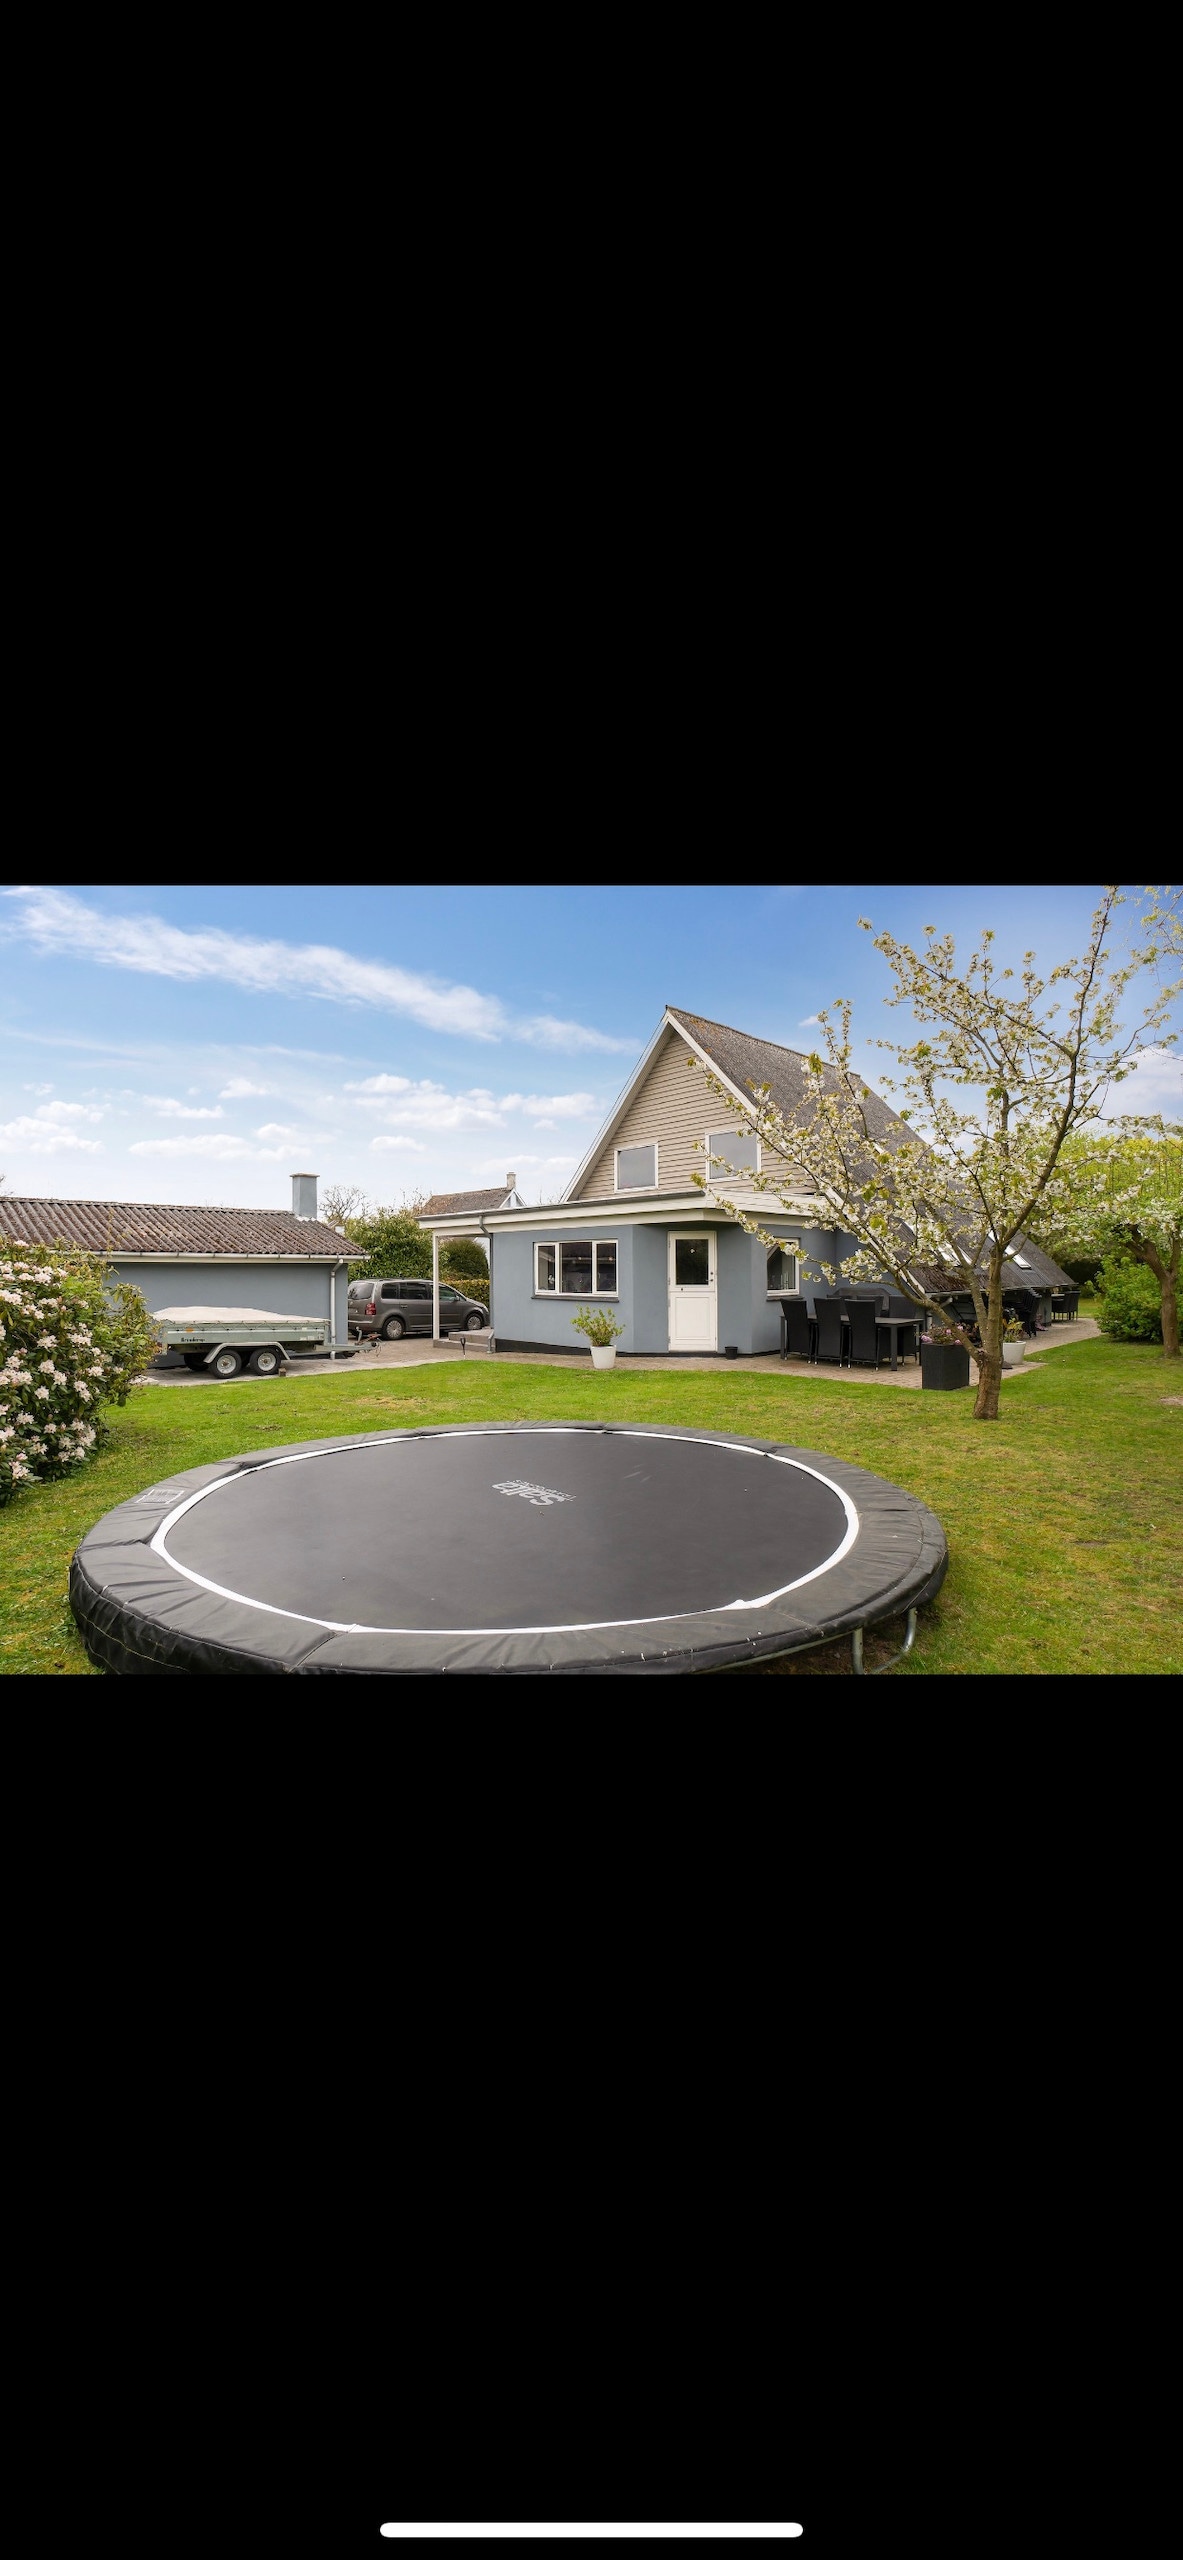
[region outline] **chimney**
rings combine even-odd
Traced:
[[[516,1173],[511,1171],[506,1174],[506,1192],[512,1192],[516,1187]]]
[[[292,1173],[292,1213],[301,1219],[317,1220],[317,1190],[318,1176],[314,1173]]]

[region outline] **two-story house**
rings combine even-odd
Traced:
[[[625,1328],[619,1342],[620,1353],[720,1353],[731,1345],[745,1355],[779,1347],[779,1301],[802,1288],[801,1255],[834,1260],[852,1241],[825,1225],[825,1207],[803,1186],[795,1199],[790,1169],[763,1153],[756,1138],[742,1135],[751,1081],[767,1084],[786,1115],[797,1109],[806,1088],[803,1054],[670,1007],[562,1198],[551,1207],[424,1211],[420,1223],[441,1237],[478,1233],[489,1247],[492,1323],[499,1349],[582,1350],[569,1319],[580,1304],[605,1303]],[[696,1189],[692,1176],[706,1172],[707,1151],[736,1168],[724,1185],[782,1241],[772,1253]],[[789,1209],[750,1183],[752,1171],[789,1171]],[[707,1087],[707,1066],[733,1097],[733,1110],[722,1106]],[[886,1122],[896,1117],[877,1098],[869,1098]],[[809,1296],[826,1293],[826,1284],[809,1280]]]
[[[420,1223],[439,1240],[461,1234],[482,1236],[490,1256],[491,1324],[499,1349],[582,1351],[586,1346],[569,1322],[578,1305],[605,1304],[623,1327],[618,1347],[622,1354],[758,1354],[780,1347],[780,1304],[786,1296],[826,1297],[834,1293],[817,1272],[822,1261],[838,1266],[854,1249],[854,1239],[828,1223],[827,1203],[813,1196],[801,1173],[743,1133],[752,1084],[767,1087],[785,1119],[795,1118],[807,1093],[805,1054],[669,1006],[658,1028],[562,1198],[550,1207],[523,1208],[516,1193],[494,1208],[483,1193],[457,1194],[427,1206]],[[1043,1321],[1053,1287],[1071,1285],[1066,1274],[1031,1240],[1017,1239],[1009,1290]],[[708,1155],[735,1168],[728,1178],[712,1170],[714,1188],[729,1191],[780,1242],[771,1250],[707,1200],[692,1179],[707,1170]],[[864,1086],[864,1107],[877,1137],[901,1123],[890,1106]],[[774,1172],[786,1200],[753,1187],[755,1172]],[[926,1285],[954,1296],[956,1280],[934,1268]],[[720,1104],[705,1080],[707,1067],[732,1099],[733,1109]]]

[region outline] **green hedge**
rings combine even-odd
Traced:
[[[1098,1318],[1103,1333],[1114,1341],[1137,1342],[1162,1342],[1160,1290],[1156,1277],[1144,1264],[1120,1257],[1110,1257],[1101,1266],[1096,1285],[1099,1297]]]

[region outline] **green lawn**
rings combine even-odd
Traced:
[[[25,1490],[0,1515],[0,1670],[90,1674],[67,1604],[66,1577],[74,1545],[102,1511],[165,1477],[245,1448],[414,1424],[521,1418],[618,1418],[734,1430],[818,1449],[869,1467],[913,1491],[939,1514],[949,1539],[951,1566],[940,1597],[923,1615],[914,1653],[894,1677],[940,1672],[1183,1672],[1183,1403],[1183,1365],[1165,1364],[1155,1348],[1090,1341],[1046,1353],[1042,1369],[1003,1389],[1003,1418],[993,1426],[972,1423],[972,1393],[935,1394],[777,1374],[566,1369],[537,1365],[444,1364],[346,1377],[138,1389],[114,1420],[113,1442],[76,1480]],[[743,1674],[750,1677],[850,1668],[847,1643]],[[894,1650],[899,1628],[868,1644],[870,1664]]]

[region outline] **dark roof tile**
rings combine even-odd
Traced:
[[[505,1185],[490,1189],[434,1195],[423,1203],[418,1213],[420,1217],[450,1214],[467,1215],[501,1208],[511,1196]]]
[[[100,1253],[159,1255],[271,1255],[324,1258],[329,1255],[359,1256],[337,1229],[320,1221],[300,1219],[291,1212],[195,1205],[16,1197],[0,1193],[0,1235],[40,1244],[62,1242]]]

